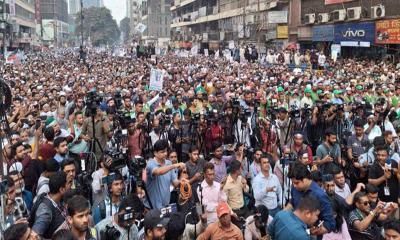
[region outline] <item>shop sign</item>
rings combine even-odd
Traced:
[[[394,19],[390,20],[386,20],[378,21],[377,20],[376,25],[375,42],[378,44],[400,44],[400,19]]]

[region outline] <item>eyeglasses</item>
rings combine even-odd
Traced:
[[[365,202],[360,203],[365,206],[367,206],[371,203],[369,201],[365,201]]]

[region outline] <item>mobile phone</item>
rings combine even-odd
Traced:
[[[39,129],[41,125],[41,119],[37,119],[35,122],[35,130]]]
[[[318,228],[322,227],[322,226],[324,222],[323,220],[321,221],[320,221],[317,227]]]

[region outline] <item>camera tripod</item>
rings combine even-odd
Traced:
[[[92,132],[92,137],[89,141],[88,143],[89,147],[88,152],[89,153],[87,157],[86,158],[86,163],[88,166],[88,168],[80,166],[85,170],[82,170],[91,173],[95,171],[97,167],[97,160],[98,160],[96,156],[96,143],[99,148],[101,155],[102,155],[104,151],[103,150],[101,145],[97,137],[96,136],[95,117],[95,114],[91,114]]]
[[[0,181],[0,185],[5,185],[0,187],[0,190],[5,190],[7,184],[3,184],[3,178],[4,170],[3,166],[4,161],[3,148],[3,140],[4,134],[8,138],[10,143],[10,130],[9,125],[7,120],[6,111],[11,108],[12,98],[11,90],[9,87],[1,78],[0,81]],[[5,229],[5,202],[6,204],[5,192],[0,192],[0,233]]]

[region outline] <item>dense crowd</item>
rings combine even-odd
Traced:
[[[201,239],[281,239],[400,239],[399,203],[400,199],[400,140],[400,65],[386,60],[348,59],[329,59],[323,52],[311,51],[268,52],[265,56],[258,56],[254,48],[233,50],[230,57],[218,52],[209,56],[182,57],[179,53],[171,51],[163,56],[144,54],[123,57],[113,56],[110,52],[87,49],[79,53],[69,50],[29,54],[22,65],[2,65],[3,88],[11,88],[12,102],[1,124],[4,211],[0,229],[5,240],[40,239],[122,239]],[[152,80],[156,71],[162,74],[162,90],[155,91]]]

